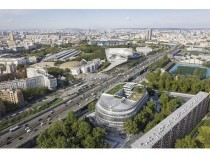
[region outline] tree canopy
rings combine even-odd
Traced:
[[[56,121],[51,124],[48,129],[44,131],[38,136],[37,141],[38,146],[44,148],[102,148],[106,147],[104,142],[104,138],[106,134],[104,129],[103,129],[99,127],[93,127],[89,121],[85,120],[80,120],[73,114],[75,113],[70,112],[64,121]]]

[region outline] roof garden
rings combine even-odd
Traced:
[[[125,84],[126,83],[121,83],[123,84],[119,84],[113,87],[113,88],[106,92],[108,94],[113,95],[119,91],[121,89],[122,89]]]
[[[106,93],[114,96],[115,98],[120,99],[124,97],[124,98],[129,99],[134,101],[138,101],[143,95],[144,91],[145,93],[145,88],[142,86],[136,85],[138,84],[128,83],[123,83],[119,84],[113,87],[113,88],[106,92]]]
[[[137,101],[142,97],[145,90],[143,87],[137,86],[132,89],[132,93],[129,98],[130,99],[134,101]]]

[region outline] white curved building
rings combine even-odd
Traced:
[[[113,131],[124,132],[124,123],[128,120],[135,116],[148,100],[148,94],[144,87],[142,85],[134,83],[128,82],[130,83],[122,83],[117,85],[108,91],[102,94],[99,100],[96,105],[95,115],[96,119],[98,125],[110,131]]]
[[[105,69],[105,71],[109,70],[116,66],[126,62],[130,59],[135,59],[140,57],[140,54],[136,53],[131,49],[133,48],[109,48],[105,49],[105,50],[107,61],[111,63],[111,65]]]
[[[129,56],[133,56],[134,54],[133,50],[131,49],[133,48],[109,48],[105,49],[105,51],[107,60],[111,63],[118,61],[127,61]]]

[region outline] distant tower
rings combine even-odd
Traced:
[[[10,41],[14,41],[14,37],[11,31],[9,34],[9,39]]]
[[[151,40],[152,38],[152,29],[147,29],[146,32],[146,40]]]

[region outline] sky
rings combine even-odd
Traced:
[[[10,10],[0,9],[0,30],[21,29],[52,29],[75,28],[83,28],[88,29],[107,28],[210,28],[210,10],[165,10],[161,9],[153,10],[145,10],[141,9],[137,10],[132,9],[128,10],[117,9],[113,10],[107,9],[96,10],[90,9],[73,9],[63,10],[65,9],[57,10],[52,10],[48,9],[42,10],[38,9],[24,10]]]

